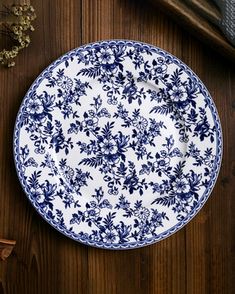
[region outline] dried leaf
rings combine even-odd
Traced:
[[[12,240],[0,239],[0,258],[1,260],[5,260],[11,253],[16,243],[16,241]]]

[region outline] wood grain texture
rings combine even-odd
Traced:
[[[213,0],[206,1],[204,0],[184,0],[187,4],[191,5],[194,10],[195,10],[200,14],[204,16],[208,19],[217,24],[220,23],[222,15],[217,6],[213,1]]]
[[[235,294],[235,196],[235,68],[219,55],[211,51],[177,25],[168,17],[144,1],[122,0],[32,0],[38,16],[35,22],[36,31],[32,35],[32,44],[16,59],[16,67],[9,69],[0,68],[0,187],[1,191],[0,204],[0,236],[18,241],[13,252],[6,261],[0,263],[0,294],[33,294],[37,293],[74,294],[202,294]],[[217,183],[209,200],[195,218],[184,228],[174,235],[152,246],[128,251],[109,251],[87,247],[65,237],[49,226],[34,210],[23,193],[16,175],[12,154],[12,136],[16,115],[23,97],[30,85],[41,71],[54,60],[68,50],[86,43],[109,38],[125,38],[148,42],[167,50],[180,58],[196,72],[208,88],[217,106],[223,127],[224,145],[224,156],[220,174]]]

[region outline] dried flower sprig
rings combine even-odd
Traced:
[[[26,48],[30,43],[30,37],[27,33],[27,31],[34,31],[34,27],[32,26],[32,22],[36,17],[35,11],[32,5],[14,5],[14,4],[10,7],[5,7],[5,10],[3,14],[5,19],[2,23],[3,28],[0,32],[1,33],[11,38],[16,44],[9,50],[3,49],[0,53],[0,64],[10,67],[15,65],[14,59],[22,49]]]

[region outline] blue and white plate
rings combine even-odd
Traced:
[[[41,216],[55,228],[69,237],[85,244],[108,249],[125,249],[141,247],[166,238],[184,226],[198,212],[209,196],[217,179],[222,155],[222,140],[221,127],[214,103],[205,87],[196,75],[183,63],[175,57],[163,50],[147,44],[124,40],[113,40],[89,44],[71,51],[57,60],[44,71],[32,85],[23,101],[17,117],[14,136],[14,152],[16,167],[20,181],[27,196]]]

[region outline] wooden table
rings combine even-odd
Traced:
[[[9,69],[0,68],[0,187],[1,191],[0,204],[0,237],[17,240],[16,246],[11,256],[5,261],[0,263],[0,294],[71,293],[88,294],[111,294],[115,293],[126,294],[174,294],[197,294],[235,293],[235,134],[235,69],[233,64],[207,48],[181,28],[151,5],[146,5],[146,1],[120,0],[36,0],[31,2],[37,10],[36,30],[32,35],[32,44],[18,57],[16,67]],[[12,153],[12,135],[17,111],[26,91],[37,76],[48,64],[67,51],[82,44],[102,39],[125,38],[143,41],[162,47],[180,58],[196,72],[208,88],[216,104],[222,122],[224,139],[224,158],[218,181],[210,198],[199,214],[184,228],[174,235],[159,243],[144,248],[127,251],[109,251],[87,247],[65,237],[48,225],[35,211],[27,200],[21,188],[15,171]]]

